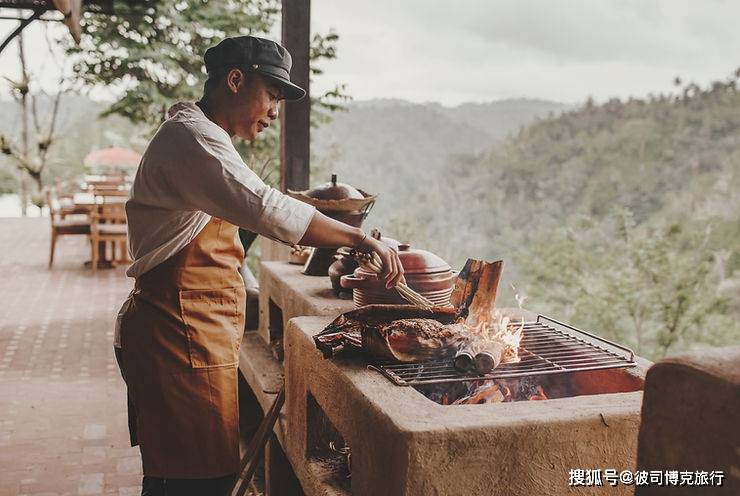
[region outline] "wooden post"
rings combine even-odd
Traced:
[[[299,102],[283,102],[281,114],[281,144],[280,151],[281,189],[305,190],[309,187],[310,159],[310,106],[309,77],[310,27],[310,0],[282,0],[282,43],[292,56],[291,80],[306,90],[308,94]]]

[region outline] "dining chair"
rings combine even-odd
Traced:
[[[95,206],[90,213],[90,239],[92,256],[91,257],[91,266],[94,272],[97,270],[98,261],[100,257],[101,246],[103,249],[103,255],[105,255],[105,249],[107,241],[112,243],[112,261],[116,261],[116,246],[119,246],[122,260],[128,261],[126,246],[127,238],[127,229],[124,203],[105,203]]]
[[[52,196],[58,206],[58,212],[61,219],[65,219],[68,215],[83,215],[87,216],[89,209],[83,205],[77,205],[74,201],[74,193],[70,192],[70,189],[63,184],[58,178],[55,178],[55,185],[49,188],[51,190]]]
[[[96,204],[113,203],[121,203],[126,201],[130,194],[130,190],[124,188],[96,187],[91,190],[92,191]]]
[[[58,237],[66,235],[89,235],[91,231],[90,219],[77,217],[71,218],[66,218],[67,213],[63,211],[59,203],[55,197],[51,188],[46,188],[45,192],[47,204],[49,208],[49,214],[51,221],[51,241],[48,267],[51,268],[54,260],[55,246]]]

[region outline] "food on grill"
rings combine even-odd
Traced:
[[[475,372],[475,355],[471,353],[468,349],[463,348],[458,350],[454,358],[453,363],[456,370],[463,372]]]
[[[375,335],[379,333],[377,327],[382,324],[401,319],[431,319],[446,324],[452,324],[456,318],[455,309],[447,307],[435,307],[427,309],[411,305],[381,305],[376,304],[365,306],[343,314],[339,316],[320,333],[313,337],[317,346],[327,358],[332,356],[337,349],[347,348],[363,350],[373,358],[389,358],[384,346],[375,346],[384,353],[381,357],[374,356],[373,351],[367,349],[364,343],[368,339],[366,335]]]
[[[454,359],[454,367],[458,370],[462,372],[485,374],[488,373],[500,365],[506,355],[506,350],[507,346],[502,342],[498,341],[482,341],[470,340],[460,349],[457,352]]]
[[[523,326],[510,323],[509,318],[494,310],[488,321],[483,321],[468,332],[468,339],[455,356],[454,367],[463,372],[471,372],[475,371],[481,374],[486,374],[503,363],[519,362],[518,349],[522,336]]]
[[[506,347],[502,342],[493,342],[491,343],[486,343],[484,350],[479,352],[475,355],[475,369],[481,374],[488,373],[499,365],[503,359]]]
[[[467,329],[462,323],[444,324],[434,319],[418,318],[408,318],[378,323],[371,326],[366,326],[362,335],[364,348],[372,355],[377,358],[401,362],[411,362],[451,356],[467,341]]]

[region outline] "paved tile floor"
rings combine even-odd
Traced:
[[[49,218],[0,218],[0,496],[35,495],[136,495],[140,493],[141,465],[137,448],[130,448],[128,441],[124,386],[112,353],[113,323],[118,308],[132,284],[121,268],[92,272],[81,264],[90,257],[85,237],[69,236],[58,239],[54,267],[48,271]]]

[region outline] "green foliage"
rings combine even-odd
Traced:
[[[81,23],[84,34],[80,47],[67,44],[67,52],[76,57],[75,72],[78,81],[87,87],[104,86],[121,89],[122,96],[103,112],[103,116],[119,115],[146,126],[153,132],[166,117],[167,108],[178,101],[194,101],[200,98],[206,77],[202,58],[205,50],[227,36],[247,35],[268,36],[280,14],[280,0],[159,0],[146,6],[115,1],[115,16],[103,16],[86,13]],[[252,142],[235,139],[235,146],[248,163],[269,185],[279,185],[279,123],[276,122]],[[349,99],[343,85],[336,85],[332,90],[311,97],[313,127],[330,121],[330,112],[343,109],[342,103]],[[319,62],[336,58],[338,35],[332,31],[325,35],[315,33],[310,46],[311,75],[322,74]]]
[[[12,173],[7,170],[0,169],[0,195],[5,194],[11,193],[15,192],[17,183],[16,177]]]
[[[522,277],[528,281],[530,304],[541,311],[559,315],[585,328],[598,329],[600,334],[631,346],[639,354],[655,359],[669,352],[694,348],[703,343],[719,344],[737,339],[740,332],[739,322],[728,315],[729,298],[718,291],[718,279],[714,270],[715,258],[709,243],[709,231],[687,230],[680,224],[664,224],[656,227],[636,226],[630,212],[624,210],[597,224],[585,218],[571,229],[557,231],[550,237],[537,242],[521,257]]]
[[[390,114],[402,129],[395,138],[379,131],[363,141],[356,125],[334,130],[337,136],[324,150],[325,170],[336,170],[335,161],[362,167],[339,169],[347,181],[381,195],[366,225],[381,228],[385,234],[437,253],[459,269],[468,257],[506,261],[499,304],[514,305],[510,282],[528,297],[527,308],[559,317],[632,346],[649,359],[687,348],[740,342],[740,174],[740,97],[734,76],[705,88],[689,85],[674,95],[660,95],[645,99],[615,100],[599,105],[587,102],[583,107],[533,122],[515,135],[477,154],[475,136],[480,127],[460,126],[452,133],[435,123],[430,112],[411,120],[403,102],[373,102],[374,108],[386,121]],[[341,145],[351,139],[352,147]]]
[[[84,34],[80,47],[68,46],[68,53],[79,56],[75,69],[76,77],[87,86],[120,86],[124,95],[105,112],[122,115],[136,122],[146,123],[154,128],[166,117],[166,109],[178,100],[198,100],[206,77],[202,60],[205,50],[225,36],[246,34],[263,35],[269,31],[279,12],[279,3],[275,0],[241,0],[229,1],[207,0],[162,0],[146,5],[119,1],[115,3],[115,15],[105,16],[86,13],[81,23]]]
[[[166,110],[176,101],[194,101],[199,99],[206,76],[202,58],[205,50],[227,36],[248,35],[267,36],[280,16],[280,0],[160,0],[146,6],[119,1],[115,3],[115,16],[103,16],[86,13],[82,21],[84,35],[80,47],[67,44],[67,52],[77,57],[75,72],[77,78],[85,87],[106,86],[122,89],[122,95],[102,115],[119,115],[150,127],[153,132],[166,117]],[[279,182],[279,124],[275,123],[253,142],[235,141],[238,151],[249,161],[270,164],[264,175],[273,186]],[[329,121],[331,112],[343,109],[342,104],[349,99],[343,85],[336,85],[333,89],[311,97],[313,127]],[[319,63],[336,58],[338,35],[332,31],[324,35],[315,33],[310,46],[311,75],[322,74]]]

